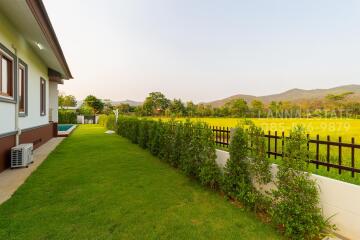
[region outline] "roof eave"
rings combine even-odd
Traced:
[[[63,79],[72,79],[73,77],[69,68],[62,50],[58,40],[55,32],[49,18],[42,0],[26,0],[27,4],[28,5],[44,35],[47,41],[55,55],[61,66],[64,72]]]

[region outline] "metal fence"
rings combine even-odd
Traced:
[[[341,136],[335,141],[331,141],[328,135],[325,140],[321,140],[318,134],[315,139],[311,139],[307,134],[308,141],[307,142],[307,146],[309,153],[308,159],[309,163],[314,164],[317,170],[321,166],[325,167],[328,172],[331,169],[336,169],[340,175],[343,172],[350,172],[352,177],[354,177],[356,173],[360,173],[360,164],[356,164],[355,157],[357,151],[360,151],[360,144],[355,144],[355,138],[351,138],[351,143],[343,142]],[[267,154],[268,158],[272,157],[275,159],[284,157],[284,146],[287,138],[282,131],[279,135],[277,131],[272,134],[270,130],[263,136],[266,138],[267,146]],[[229,148],[230,140],[231,129],[227,127],[221,127],[211,126],[213,133],[215,144],[223,148]]]

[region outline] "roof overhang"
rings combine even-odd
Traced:
[[[56,81],[60,83],[62,79],[69,79],[73,78],[58,40],[49,18],[42,0],[0,0],[0,11],[8,18],[30,45],[36,53],[43,61],[49,69],[49,73],[53,73],[56,72]]]

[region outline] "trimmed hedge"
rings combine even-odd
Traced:
[[[128,138],[131,142],[139,144],[142,148],[147,149],[154,155],[173,166],[180,169],[186,174],[199,180],[204,185],[217,189],[220,185],[221,173],[215,161],[216,157],[215,146],[212,136],[212,131],[207,124],[199,122],[195,123],[188,121],[184,123],[172,120],[167,122],[149,120],[145,119],[140,119],[133,117],[120,117],[118,123],[118,133],[122,136]]]
[[[250,122],[249,127],[239,126],[233,133],[230,146],[230,157],[222,173],[216,162],[216,155],[214,139],[212,131],[206,123],[188,121],[183,122],[172,120],[166,122],[143,119],[139,119],[135,117],[120,117],[116,126],[113,116],[101,116],[98,122],[104,126],[115,128],[119,134],[144,148],[149,150],[152,154],[176,168],[180,169],[186,174],[198,180],[203,185],[222,191],[230,198],[241,202],[244,207],[256,212],[261,212],[262,216],[267,215],[276,226],[287,237],[291,239],[318,239],[325,231],[333,227],[324,219],[318,206],[319,202],[319,194],[315,183],[307,172],[305,157],[307,153],[306,146],[306,138],[300,127],[294,128],[286,142],[285,162],[280,164],[278,173],[275,180],[271,179],[270,164],[266,156],[266,144],[263,137],[263,131]],[[271,191],[264,191],[261,186],[273,181],[278,189]]]
[[[77,124],[77,116],[76,112],[64,110],[59,110],[58,115],[58,123],[61,124]]]
[[[107,129],[116,131],[117,130],[116,119],[114,115],[106,115],[104,114],[99,116],[98,123],[102,126],[106,127]]]

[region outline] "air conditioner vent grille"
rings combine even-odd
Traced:
[[[16,146],[11,149],[11,168],[23,167],[27,167],[29,164],[33,162],[32,154],[33,152],[33,144],[21,144],[17,146]]]

